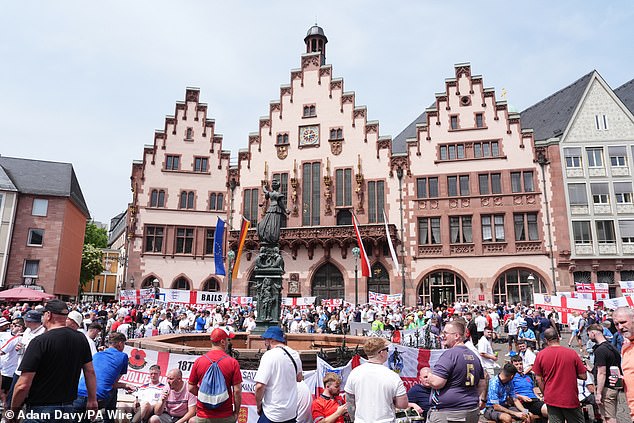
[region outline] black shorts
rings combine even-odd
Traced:
[[[8,392],[10,389],[12,384],[13,378],[11,377],[6,376],[2,376],[2,380],[1,389],[6,392]]]
[[[541,411],[542,407],[544,404],[544,402],[538,399],[533,399],[532,401],[528,402],[522,402],[523,406],[527,409],[528,409],[530,413],[537,416],[541,416]]]
[[[510,335],[509,333],[508,338],[508,344],[511,345],[513,344],[513,342],[517,343],[517,335]]]

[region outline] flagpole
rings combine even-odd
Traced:
[[[397,166],[397,176],[399,183],[399,197],[400,205],[401,241],[401,249],[402,264],[401,268],[402,284],[402,299],[401,304],[404,308],[406,304],[406,295],[405,288],[406,290],[405,269],[405,257],[404,242],[405,244],[404,235],[403,210],[402,184],[403,174],[403,170],[401,166]]]

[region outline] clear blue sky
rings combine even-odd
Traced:
[[[299,67],[306,31],[316,20],[328,36],[327,63],[332,64],[334,77],[344,77],[344,89],[356,92],[357,105],[367,105],[370,120],[379,120],[381,134],[395,136],[434,100],[434,93],[444,90],[444,79],[453,76],[453,64],[470,61],[473,73],[483,75],[485,85],[507,93],[506,100],[519,112],[596,68],[614,89],[633,78],[634,3],[630,1],[589,2],[579,1],[482,2],[462,1],[320,1],[222,2],[200,1],[4,1],[0,18],[0,155],[73,163],[93,218],[104,223],[125,208],[130,199],[129,180],[132,161],[142,157],[143,144],[152,144],[154,130],[163,127],[164,116],[173,114],[176,101],[184,100],[185,86],[199,87],[218,131],[224,135],[224,146],[236,157],[238,149],[247,147],[248,133],[258,130],[258,117],[267,114],[269,101],[279,97],[279,85],[290,83],[290,69]]]

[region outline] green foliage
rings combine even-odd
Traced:
[[[94,245],[88,244],[84,244],[82,256],[82,263],[80,277],[80,290],[83,290],[83,287],[96,276],[103,272],[104,268],[102,262],[102,250]]]
[[[105,228],[101,228],[96,225],[92,222],[87,222],[86,227],[84,240],[84,244],[90,244],[96,247],[101,248],[106,248],[108,245],[108,236],[107,232]]]

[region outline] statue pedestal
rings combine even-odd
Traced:
[[[282,275],[285,273],[283,267],[260,267],[256,266],[254,273],[254,279],[258,290],[256,327],[252,332],[253,335],[260,335],[266,331],[270,326],[279,326],[280,322]]]

